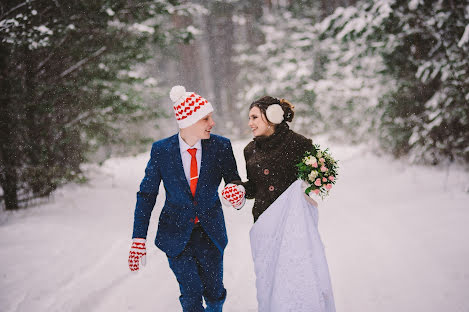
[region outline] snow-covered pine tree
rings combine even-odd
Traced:
[[[391,49],[383,54],[390,73],[399,80],[399,86],[395,91],[383,98],[383,106],[386,110],[383,116],[384,142],[389,142],[395,152],[400,152],[401,147],[409,149],[414,159],[435,163],[444,160],[462,159],[469,163],[469,67],[468,63],[469,49],[469,3],[465,1],[454,1],[446,0],[432,1],[414,0],[409,2],[405,1],[397,1],[389,3],[393,12],[383,23],[387,37],[394,41]],[[392,138],[397,129],[399,140]],[[397,120],[397,128],[393,125]]]
[[[240,73],[237,78],[240,89],[238,97],[240,112],[243,116],[247,116],[247,105],[262,95],[269,95],[280,98],[285,98],[295,105],[298,117],[295,117],[295,127],[309,127],[309,118],[300,118],[304,113],[312,110],[315,96],[314,92],[306,87],[309,83],[318,73],[319,60],[316,53],[317,49],[312,18],[304,17],[298,17],[288,10],[283,9],[265,13],[261,20],[259,28],[264,36],[264,42],[256,47],[238,44],[238,54],[236,60],[240,66]],[[319,115],[315,114],[313,118],[320,121]]]
[[[317,23],[322,11],[316,2],[309,5],[294,4],[289,8],[273,10],[270,14],[264,16],[261,29],[266,40],[254,50],[247,51],[238,58],[241,66],[240,84],[244,86],[244,91],[240,95],[240,103],[248,103],[257,97],[267,93],[290,100],[297,106],[297,113],[294,124],[305,133],[312,134],[326,131],[337,137],[355,140],[362,139],[370,134],[374,128],[379,95],[383,93],[389,83],[379,72],[385,69],[384,64],[379,56],[369,52],[366,40],[344,40],[340,34],[327,36],[331,27],[338,28],[348,22],[347,17],[356,14],[357,7],[338,8],[336,13]]]
[[[0,92],[1,96],[0,113],[0,184],[3,190],[3,198],[7,209],[16,209],[22,200],[47,195],[59,185],[72,179],[80,178],[80,166],[86,159],[87,153],[102,142],[118,138],[125,122],[151,114],[139,98],[140,92],[132,87],[136,83],[145,88],[146,77],[134,75],[133,65],[144,62],[150,55],[147,48],[151,42],[157,45],[165,45],[172,36],[173,30],[168,28],[171,13],[178,12],[176,1],[129,1],[73,0],[68,2],[52,1],[11,1],[1,4],[0,27],[1,46],[0,51]]]
[[[316,106],[321,113],[324,125],[324,131],[342,140],[352,141],[371,140],[376,134],[377,116],[379,112],[378,104],[380,95],[389,90],[392,85],[393,81],[387,77],[380,74],[386,69],[384,62],[364,38],[355,35],[364,31],[364,26],[373,22],[369,19],[359,19],[360,9],[355,6],[349,6],[344,8],[340,7],[334,13],[315,25],[315,32],[318,38],[319,52],[321,56],[323,70],[320,78],[314,80],[308,85],[316,94]],[[355,17],[354,23],[349,22]]]
[[[415,161],[419,161],[436,163],[444,159],[452,160],[458,158],[469,162],[469,106],[467,57],[469,48],[469,5],[461,1],[452,1],[440,0],[436,1],[416,0],[408,1],[386,0],[367,0],[359,3],[355,9],[337,10],[322,30],[324,38],[338,38],[353,44],[364,41],[368,47],[361,53],[357,53],[353,57],[368,58],[367,54],[381,57],[385,65],[384,75],[393,81],[394,87],[380,96],[378,130],[383,148],[398,156],[410,153]]]

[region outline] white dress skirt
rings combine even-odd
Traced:
[[[258,312],[335,312],[335,307],[328,266],[323,245],[318,230],[318,210],[305,199],[301,185],[301,181],[297,180],[265,211],[261,215],[254,224],[250,232],[251,249],[255,268],[258,306]]]

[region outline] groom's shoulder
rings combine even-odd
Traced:
[[[227,138],[223,136],[214,134],[210,134],[210,136],[209,141],[216,144],[224,144],[222,145],[230,144],[230,140]]]
[[[157,149],[165,148],[167,147],[173,142],[178,139],[177,137],[178,135],[176,134],[169,137],[164,138],[156,141],[152,143],[152,148]]]

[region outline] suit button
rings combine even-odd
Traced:
[[[270,190],[271,192],[275,190],[274,186],[270,185],[272,186],[269,186],[268,190],[269,188],[269,192]]]
[[[269,174],[269,169],[264,169],[264,174],[267,175]]]
[[[193,202],[194,206],[197,206],[198,205],[197,201],[195,201]]]

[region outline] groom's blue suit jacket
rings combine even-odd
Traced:
[[[141,183],[137,198],[134,220],[133,238],[146,238],[151,214],[157,198],[160,182],[163,181],[166,194],[166,200],[160,215],[155,244],[170,257],[176,256],[182,252],[190,237],[194,225],[191,221],[196,215],[199,219],[202,227],[222,253],[228,241],[222,208],[218,194],[218,188],[223,177],[225,184],[235,180],[240,180],[231,144],[229,139],[212,134],[209,139],[202,140],[202,156],[198,181],[195,196],[191,193],[189,184],[185,176],[180,151],[178,134],[153,143],[150,158],[145,171],[145,176]]]

